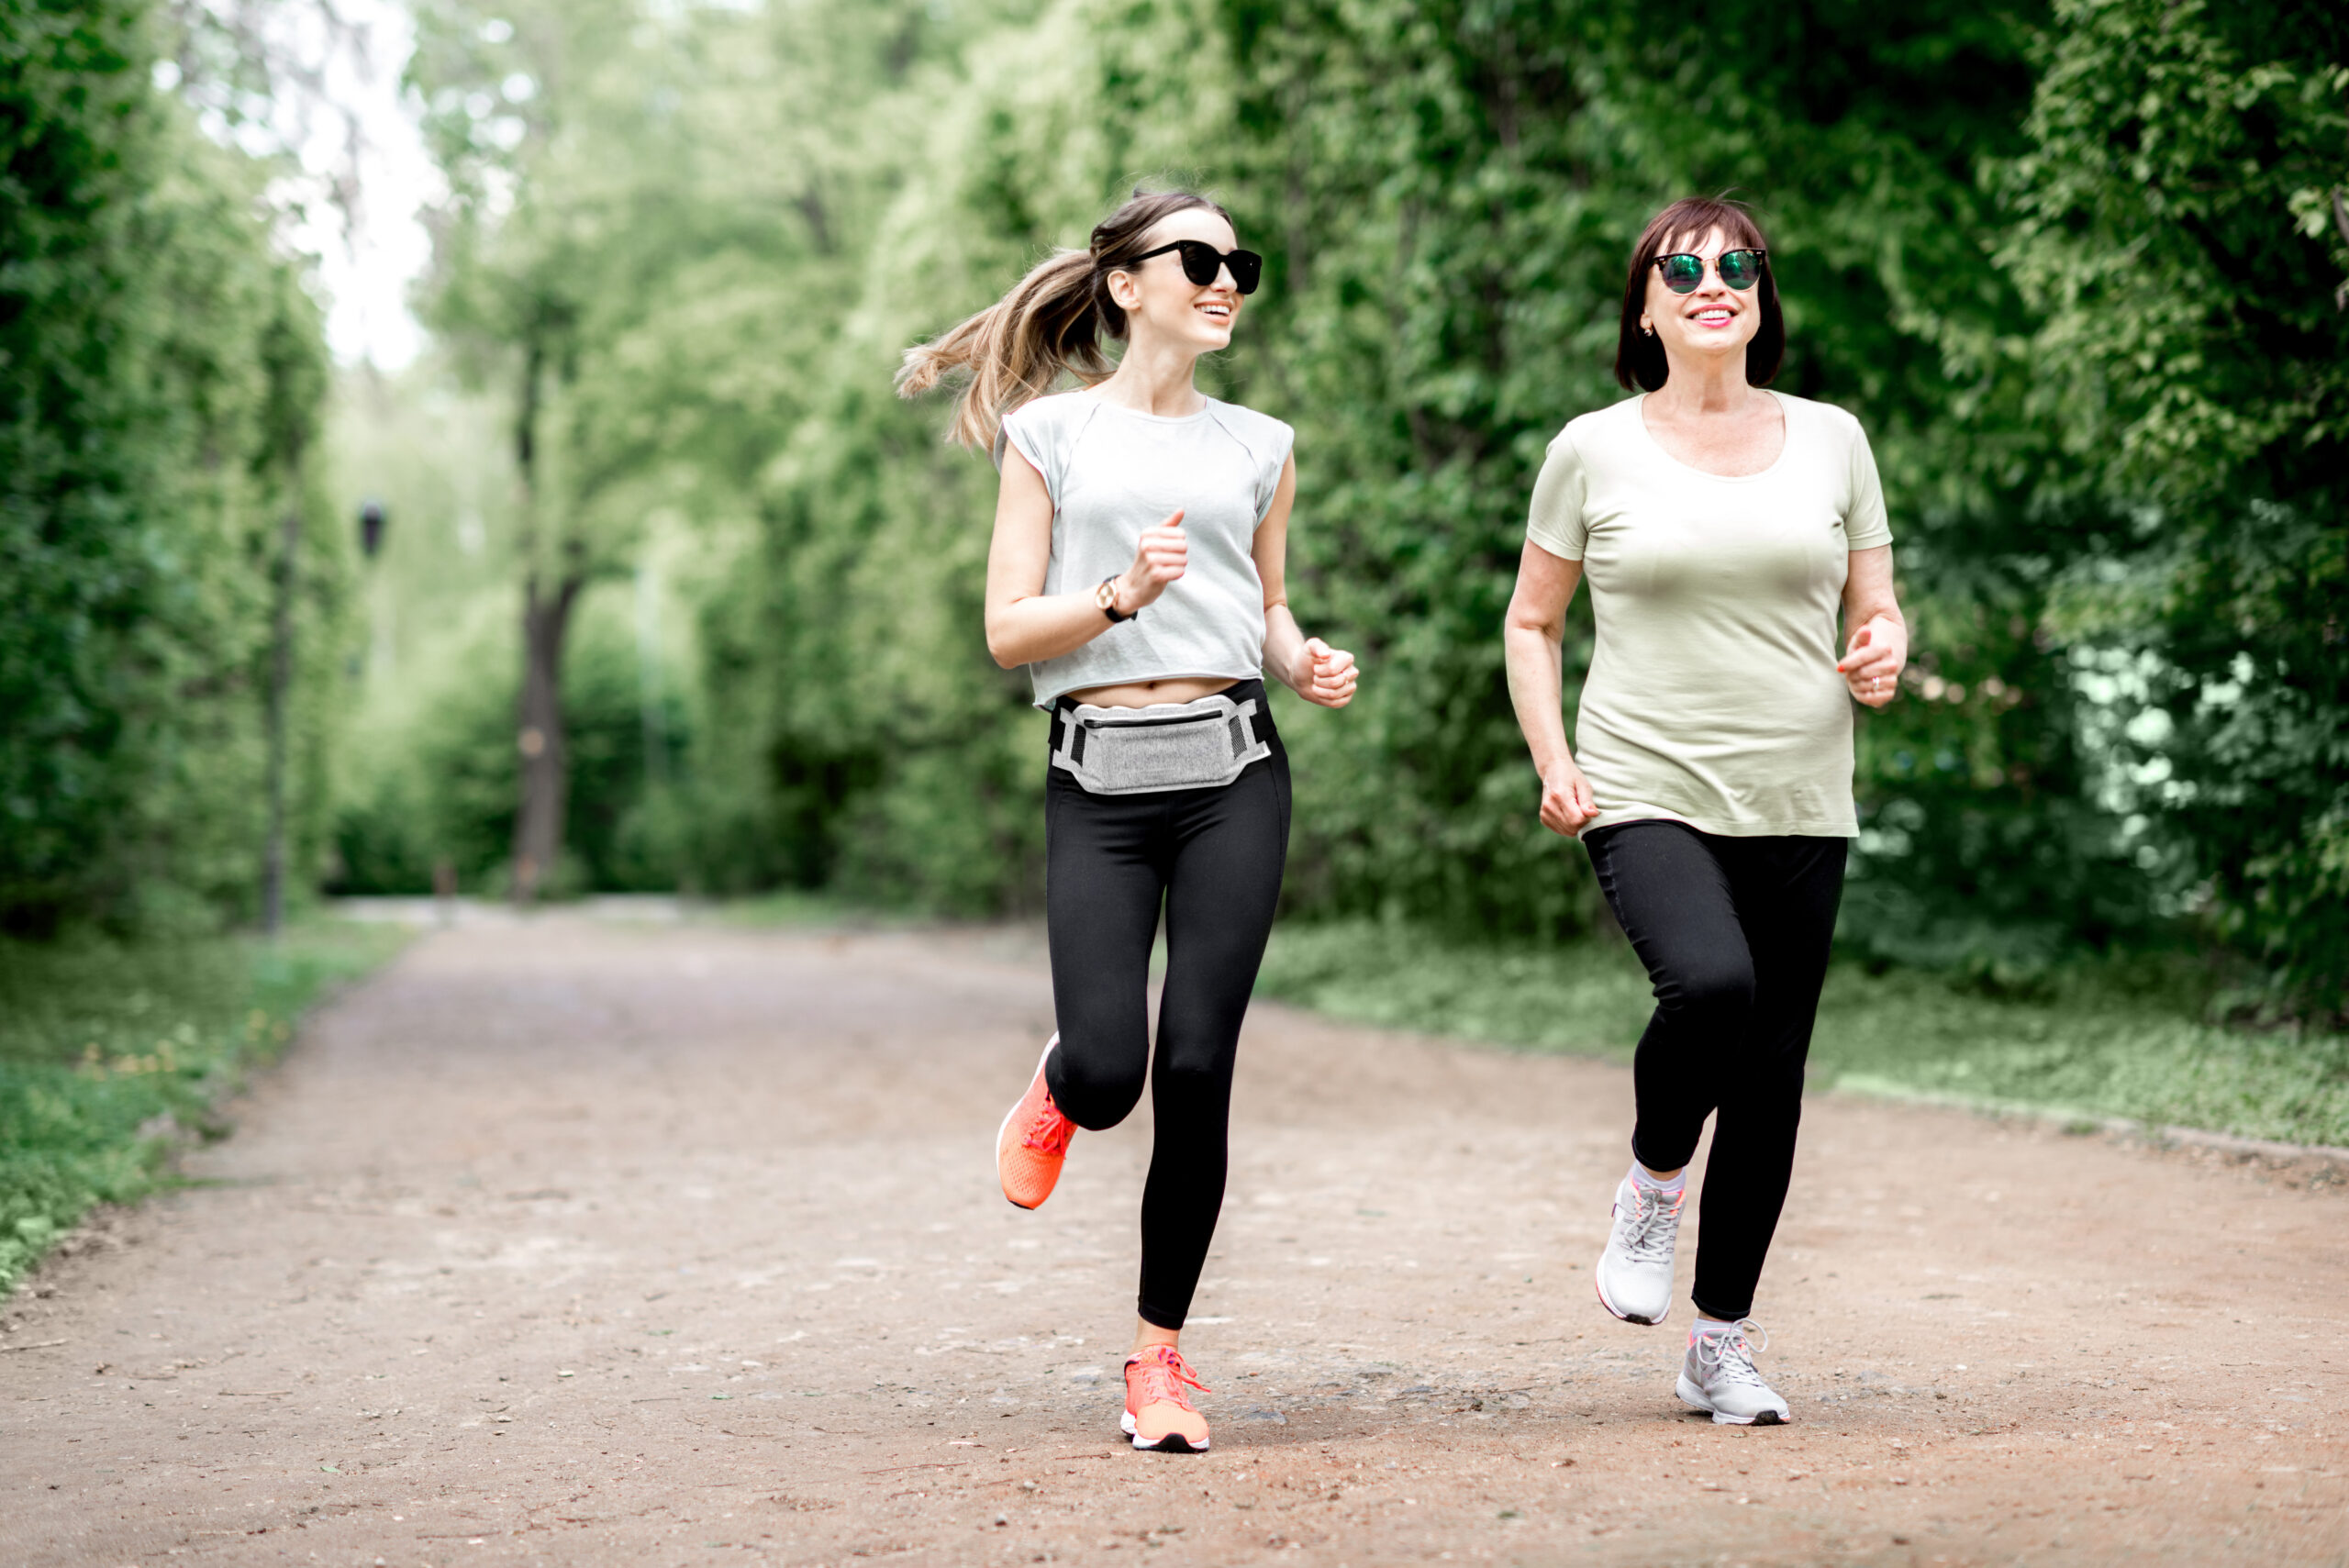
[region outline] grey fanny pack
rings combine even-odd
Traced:
[[[1068,772],[1087,793],[1117,795],[1229,785],[1252,763],[1271,754],[1270,741],[1259,736],[1259,703],[1253,698],[1239,701],[1219,693],[1193,702],[1127,708],[1076,705],[1061,706],[1061,742],[1052,754],[1052,765]]]

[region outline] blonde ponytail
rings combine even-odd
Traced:
[[[969,373],[957,399],[947,439],[977,450],[991,450],[1003,415],[1050,390],[1065,372],[1090,384],[1105,377],[1115,368],[1101,348],[1095,295],[1095,260],[1090,251],[1062,250],[1030,270],[1005,297],[929,342],[907,350],[896,384],[899,395],[911,398],[930,390],[951,376]]]
[[[907,350],[895,384],[901,397],[916,397],[953,378],[968,375],[957,397],[946,439],[977,450],[992,450],[1003,417],[1022,404],[1050,392],[1064,374],[1089,385],[1107,378],[1116,367],[1100,342],[1103,336],[1123,339],[1125,314],[1108,295],[1107,277],[1132,263],[1151,229],[1168,214],[1204,207],[1230,217],[1217,203],[1190,192],[1147,192],[1139,190],[1095,229],[1088,250],[1059,250],[1030,271],[1002,299],[930,341]]]

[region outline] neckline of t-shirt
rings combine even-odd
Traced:
[[[1204,420],[1213,413],[1216,400],[1202,394],[1203,406],[1193,414],[1181,416],[1159,416],[1118,404],[1098,396],[1089,389],[1081,389],[1072,395],[1085,398],[1098,407],[1108,409],[1130,417],[1165,425],[1182,425]]]
[[[1725,475],[1698,468],[1675,457],[1656,439],[1644,422],[1643,406],[1649,393],[1643,391],[1629,401],[1631,417],[1641,435],[1661,458],[1683,473],[1723,484],[1745,484],[1772,477],[1784,464],[1795,443],[1795,421],[1788,399],[1771,388],[1758,388],[1776,402],[1780,411],[1785,433],[1780,450],[1771,465],[1753,474]]]

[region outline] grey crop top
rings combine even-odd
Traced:
[[[1269,509],[1295,438],[1291,427],[1273,417],[1213,398],[1195,416],[1169,417],[1140,414],[1080,390],[1032,400],[1005,418],[1002,436],[1041,473],[1055,506],[1044,594],[1085,591],[1131,565],[1140,532],[1181,507],[1189,545],[1186,573],[1133,620],[1115,625],[1071,653],[1029,665],[1037,706],[1047,706],[1067,691],[1130,682],[1185,677],[1251,678],[1261,674],[1264,625],[1263,586],[1252,555],[1254,531]]]

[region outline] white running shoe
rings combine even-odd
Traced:
[[[1725,1331],[1708,1334],[1693,1330],[1677,1385],[1678,1396],[1692,1408],[1709,1412],[1715,1424],[1778,1425],[1791,1421],[1787,1402],[1766,1384],[1754,1367],[1747,1329],[1762,1336],[1762,1348],[1767,1349],[1767,1333],[1751,1319],[1742,1319]]]
[[[1610,1238],[1594,1271],[1594,1282],[1601,1306],[1620,1319],[1645,1325],[1660,1324],[1668,1315],[1672,1299],[1673,1268],[1677,1228],[1686,1194],[1667,1194],[1640,1184],[1627,1173],[1617,1189]]]

